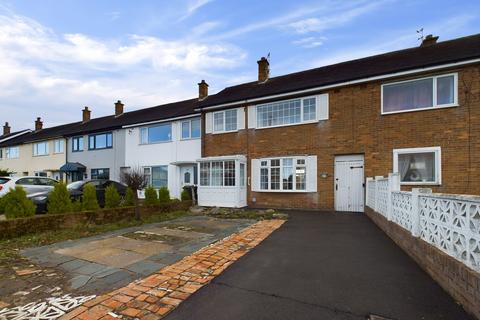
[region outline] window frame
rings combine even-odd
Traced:
[[[76,137],[72,137],[72,152],[83,152],[84,150],[84,143],[85,141],[84,136],[74,136]],[[79,146],[79,143],[78,143],[81,139],[82,144],[82,148],[80,150]],[[77,141],[77,149],[75,149],[75,141]]]
[[[199,118],[192,118],[194,119],[189,119],[181,121],[180,124],[180,140],[187,140],[200,139],[201,137],[201,119]],[[192,131],[193,133],[192,127],[193,121],[198,121],[199,123],[200,128],[199,136],[197,137],[192,137]],[[189,129],[188,128],[189,132],[188,137],[183,137],[183,125],[184,123],[188,123]]]
[[[146,126],[139,128],[139,145],[150,145],[155,144],[168,143],[173,141],[173,123],[171,122],[161,122],[163,123],[158,123],[154,125]],[[170,126],[170,136],[168,140],[157,141],[151,142],[150,140],[150,136],[149,129],[151,128],[160,127],[163,126]],[[146,130],[146,142],[143,142],[142,135],[143,130]]]
[[[54,147],[53,153],[55,154],[59,154],[64,153],[64,147],[65,143],[63,139],[55,139],[53,143]],[[61,151],[57,151],[57,144],[58,142],[59,150]]]
[[[399,172],[398,165],[398,155],[403,154],[426,153],[435,153],[435,181],[431,182],[407,182],[401,181],[401,177],[399,175],[400,185],[428,185],[432,186],[436,185],[438,186],[442,184],[442,172],[441,149],[440,145],[435,147],[427,147],[409,148],[393,149],[393,172]]]
[[[90,179],[95,180],[110,180],[110,168],[92,168],[90,171]],[[105,171],[108,172],[108,178],[106,179],[99,179],[98,177],[98,173],[99,170],[103,170],[103,174],[105,174]],[[96,175],[97,177],[94,178],[93,176],[93,172],[95,171],[97,172]]]
[[[91,151],[99,150],[112,149],[113,147],[113,132],[104,132],[100,133],[92,134],[88,135],[88,150]],[[105,135],[106,139],[105,143],[106,146],[100,148],[96,146],[96,138],[101,135]],[[111,137],[111,146],[108,145],[108,135],[112,136]],[[93,149],[90,145],[90,141],[93,137],[93,143],[94,145]]]
[[[198,186],[202,188],[223,188],[232,189],[234,188],[245,187],[240,185],[239,177],[237,177],[237,170],[239,170],[242,162],[238,162],[233,159],[219,159],[213,160],[214,159],[207,161],[203,161],[199,163],[199,171],[198,169],[199,177]],[[212,163],[222,163],[221,170],[221,180],[220,178],[221,184],[219,185],[213,185],[212,182],[214,179],[213,168]],[[208,182],[208,185],[202,184],[202,179],[206,177],[202,177],[202,167],[206,164],[208,164],[208,175],[206,178]],[[226,170],[225,162],[229,162],[233,163],[233,176],[227,176],[226,173],[227,171],[231,173],[231,168],[228,170]],[[230,179],[231,182],[233,177],[234,185],[226,185],[226,179]]]
[[[19,146],[14,146],[10,147],[6,147],[5,150],[5,159],[9,160],[12,159],[16,159],[20,158],[20,150]],[[11,150],[14,149],[16,150],[15,155],[15,157],[12,157],[11,154]]]
[[[458,99],[458,73],[446,73],[448,74],[443,74],[418,78],[412,78],[407,80],[385,83],[381,84],[381,114],[384,115],[401,113],[421,111],[457,107],[459,106]],[[417,108],[394,111],[384,111],[384,87],[399,84],[422,80],[426,80],[428,79],[432,79],[432,107]],[[438,97],[437,86],[437,82],[438,78],[448,77],[449,75],[454,77],[453,85],[454,83],[454,99],[453,103],[448,104],[444,104],[438,105],[437,102]]]
[[[169,166],[167,165],[154,165],[150,166],[143,166],[143,173],[145,177],[147,177],[148,182],[148,186],[154,187],[156,189],[161,189],[159,188],[164,187],[168,188],[169,180]],[[167,185],[158,187],[153,185],[153,172],[154,168],[163,168],[167,169],[165,170],[167,175],[166,180],[166,184]],[[154,179],[157,180],[162,180],[160,179]]]
[[[212,133],[215,134],[237,132],[239,131],[238,126],[238,110],[239,109],[235,108],[234,109],[230,109],[212,112]],[[226,130],[226,121],[227,117],[226,116],[226,112],[230,112],[235,113],[235,129],[230,130]],[[218,114],[222,114],[223,116],[223,129],[221,130],[215,130],[215,115]]]
[[[309,95],[311,96],[300,97],[291,99],[274,101],[272,102],[256,105],[255,106],[255,129],[266,129],[282,127],[299,125],[317,123],[319,122],[319,111],[320,95]],[[276,125],[268,126],[259,126],[259,114],[258,109],[262,107],[267,106],[271,104],[282,103],[286,103],[290,102],[300,100],[300,122],[285,124]],[[304,120],[304,100],[310,99],[315,97],[315,116],[313,120]]]
[[[32,153],[33,157],[49,156],[49,145],[48,141],[39,141],[41,142],[37,142],[33,143],[33,148]],[[38,146],[41,145],[45,145],[45,153],[38,153]]]
[[[259,162],[257,175],[258,191],[254,192],[264,192],[287,193],[308,193],[308,171],[313,169],[308,167],[308,156],[284,156],[282,157],[275,157],[261,158],[257,159]],[[292,159],[292,174],[293,178],[292,183],[292,189],[284,189],[284,181],[283,177],[284,171],[283,159]],[[272,169],[271,161],[273,160],[279,160],[279,166],[274,166],[274,168],[279,168],[279,189],[272,189],[272,182],[271,167]],[[296,171],[297,167],[305,168],[304,174],[305,176],[303,184],[304,184],[304,189],[297,189],[297,176]],[[267,176],[268,178],[267,183],[268,189],[262,189],[262,181],[261,179],[262,175],[261,173],[262,169],[267,169]],[[298,160],[303,160],[303,164],[298,164]],[[263,166],[262,162],[267,162],[267,166]]]

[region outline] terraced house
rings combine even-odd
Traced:
[[[271,78],[267,59],[263,58],[258,61],[258,80],[226,88],[214,96],[208,97],[200,103],[204,127],[199,175],[199,204],[206,205],[332,209],[343,211],[364,211],[365,176],[386,175],[390,172],[400,172],[402,189],[427,186],[435,192],[470,194],[480,194],[480,34],[448,41],[437,43],[437,37],[427,36],[419,47],[402,50]]]
[[[66,162],[65,140],[62,135],[51,129],[44,129],[41,118],[37,118],[35,122],[35,131],[25,130],[5,135],[5,133],[11,131],[7,123],[4,128],[4,136],[8,136],[8,138],[0,139],[0,168],[7,170],[13,175],[26,176],[44,176],[59,179],[63,178],[59,168]],[[60,128],[66,127],[62,125]]]

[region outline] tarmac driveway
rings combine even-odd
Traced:
[[[424,272],[398,247],[364,215],[357,214],[335,213],[291,212],[289,221],[253,250],[230,267],[208,285],[199,290],[169,315],[166,319],[306,319],[365,319],[370,313],[392,319],[471,319],[451,297]]]

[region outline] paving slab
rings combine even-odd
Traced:
[[[69,280],[71,289],[86,294],[105,292],[122,286],[152,273],[166,266],[175,262],[205,246],[254,223],[250,220],[224,220],[201,216],[187,217],[165,222],[122,229],[87,238],[66,241],[52,245],[24,250],[22,254],[36,263],[43,267],[55,267],[64,271]],[[143,239],[139,237],[132,238],[128,234],[149,234],[149,233],[163,237],[167,241],[158,241],[155,237]]]

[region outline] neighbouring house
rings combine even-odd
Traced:
[[[167,187],[172,197],[179,198],[183,187],[197,184],[197,167],[196,160],[201,157],[201,123],[200,112],[193,111],[197,106],[199,99],[191,99],[165,105],[161,107],[149,108],[137,111],[135,115],[139,119],[133,124],[123,126],[125,133],[125,168],[136,168],[143,171],[150,184],[156,188]]]
[[[341,211],[364,211],[365,176],[386,175],[390,172],[400,172],[402,189],[408,190],[414,187],[431,187],[434,192],[472,194],[480,194],[480,34],[437,43],[437,37],[427,36],[419,47],[411,48],[276,77],[270,77],[269,61],[263,58],[258,61],[258,80],[226,88],[215,95],[202,100],[197,110],[203,112],[202,157],[199,161],[199,176],[198,199],[200,205],[271,207],[317,209],[335,209]]]
[[[35,131],[25,130],[14,133],[5,134],[5,131],[9,132],[10,130],[8,123],[4,126],[4,134],[0,140],[0,168],[7,169],[15,176],[43,176],[61,179],[62,175],[59,169],[61,165],[65,163],[66,156],[65,149],[65,140],[61,134],[57,129],[49,128],[44,129],[42,120],[38,117],[35,122]],[[64,128],[64,125],[59,128]]]

